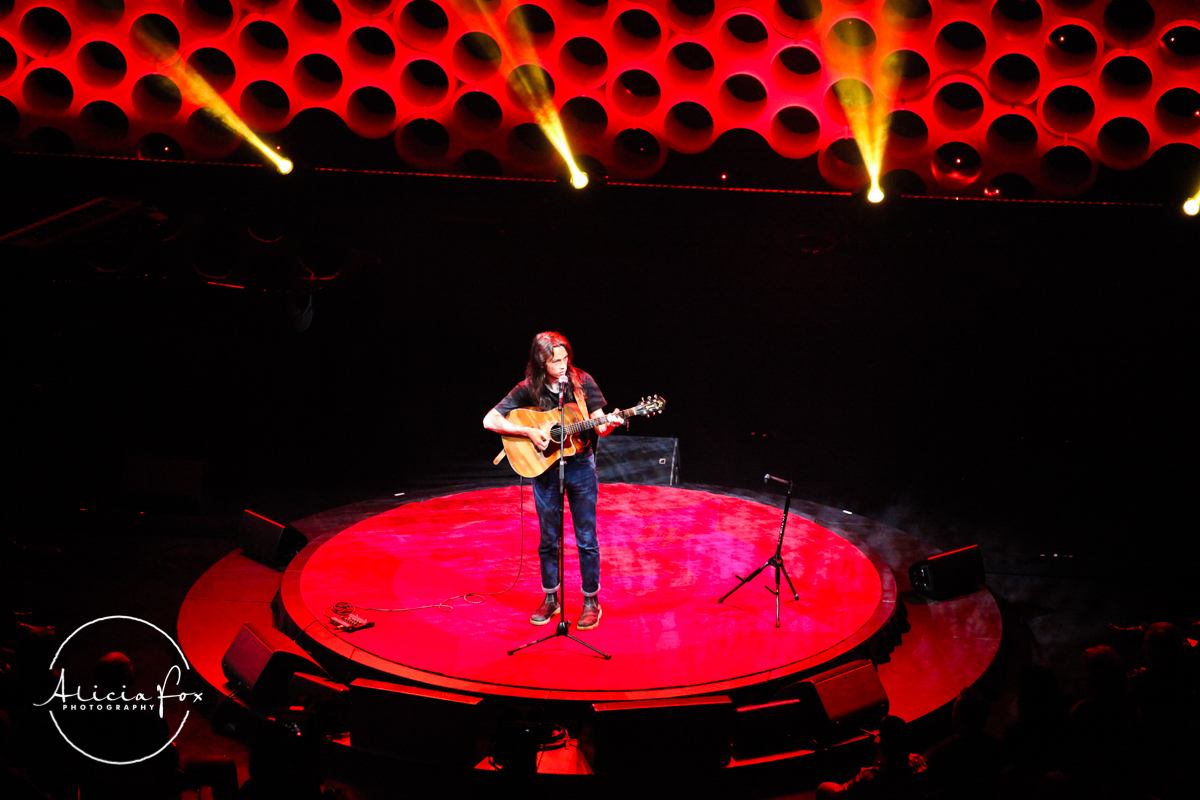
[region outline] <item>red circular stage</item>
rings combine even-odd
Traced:
[[[793,600],[784,582],[781,627],[775,628],[775,598],[762,587],[775,584],[771,568],[720,604],[716,600],[773,554],[780,528],[781,510],[745,499],[699,491],[609,483],[602,488],[597,521],[602,551],[602,621],[594,631],[571,632],[612,656],[608,662],[570,639],[556,638],[510,656],[506,652],[554,630],[530,626],[527,619],[542,597],[537,555],[538,523],[529,489],[518,506],[519,487],[483,489],[405,504],[360,521],[330,538],[316,540],[293,561],[282,581],[283,610],[290,622],[328,656],[364,673],[375,672],[448,688],[503,695],[589,701],[694,695],[761,683],[825,663],[866,642],[887,623],[896,607],[896,585],[891,570],[841,536],[792,513],[782,553],[800,599]],[[338,602],[351,603],[375,626],[349,633],[334,633],[324,611]],[[574,542],[568,522],[565,560],[568,618],[577,617],[581,601]]]

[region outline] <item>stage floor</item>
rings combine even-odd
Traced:
[[[614,700],[729,692],[744,687],[761,698],[796,672],[812,672],[865,642],[871,647],[894,714],[912,722],[942,708],[981,676],[997,655],[1003,628],[999,607],[988,589],[935,603],[910,590],[906,570],[913,561],[936,552],[918,538],[879,522],[801,500],[792,502],[785,555],[802,599],[783,603],[782,628],[774,629],[774,597],[761,588],[770,581],[766,572],[720,606],[717,599],[772,552],[778,531],[781,497],[762,493],[739,498],[717,487],[678,489],[604,484],[600,503],[604,616],[598,628],[577,635],[614,655],[606,662],[574,642],[558,639],[509,657],[506,650],[551,632],[526,622],[541,593],[536,551],[537,521],[527,487],[523,509],[516,507],[518,487],[456,487],[408,497],[391,496],[323,512],[294,523],[311,541],[283,575],[235,550],[215,564],[194,584],[180,610],[176,633],[189,661],[219,694],[236,694],[222,672],[221,659],[244,622],[281,628],[344,682],[359,677],[413,682],[487,695],[541,699]],[[377,627],[337,636],[323,625],[325,606],[337,602],[386,607],[425,606],[462,593],[502,591],[516,576],[520,551],[525,557],[517,585],[476,605],[454,598],[451,611],[363,612]],[[570,551],[567,562],[568,616],[579,614],[577,557]],[[901,607],[907,632],[895,642]]]
[[[553,631],[553,626],[533,627],[527,619],[542,597],[537,555],[538,525],[531,492],[514,486],[473,491],[409,503],[362,520],[323,542],[314,542],[291,563],[282,583],[283,606],[291,622],[331,655],[398,677],[455,689],[516,696],[579,700],[683,696],[760,683],[827,662],[868,640],[888,621],[896,607],[896,586],[891,571],[873,556],[830,530],[790,514],[783,556],[800,598],[795,601],[784,587],[780,628],[776,628],[772,570],[765,571],[723,603],[716,600],[774,553],[781,517],[780,509],[737,497],[668,487],[608,484],[602,488],[597,520],[602,552],[602,621],[595,630],[573,633],[613,657],[608,662],[570,639],[556,638],[510,656],[507,651]],[[350,603],[376,626],[348,633],[335,632],[326,622],[325,610],[339,602]],[[568,521],[566,575],[568,619],[577,617],[582,601],[573,535]]]

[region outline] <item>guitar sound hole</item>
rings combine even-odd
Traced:
[[[561,445],[563,439],[562,434],[562,426],[555,424],[550,430],[550,440]]]

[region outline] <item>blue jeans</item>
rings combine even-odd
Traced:
[[[566,494],[571,510],[579,557],[583,595],[595,596],[599,590],[600,556],[596,530],[596,511],[598,495],[598,480],[596,472],[594,451],[590,449],[586,454],[567,458],[565,469]],[[556,592],[559,586],[558,539],[563,527],[563,507],[559,489],[558,464],[533,479],[534,496],[540,524],[540,537],[539,550],[542,586],[546,593]]]

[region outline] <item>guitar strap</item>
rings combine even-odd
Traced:
[[[590,416],[582,390],[582,387],[576,387],[574,394],[574,398],[580,410],[583,420],[587,420]]]
[[[580,410],[584,420],[588,419],[590,416],[582,390],[582,387],[576,387],[574,394],[574,398]]]

